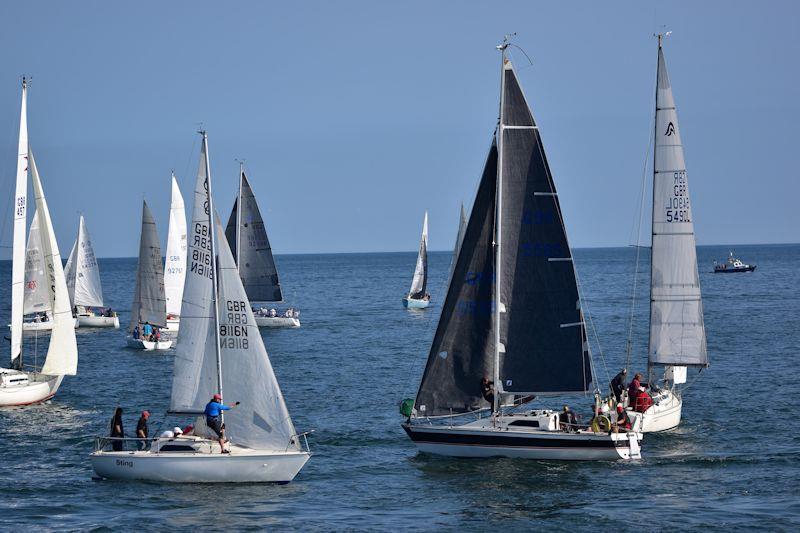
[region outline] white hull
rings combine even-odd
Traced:
[[[96,315],[78,315],[76,319],[79,327],[93,327],[116,328],[120,328],[118,316],[109,317]]]
[[[310,453],[303,451],[268,451],[243,449],[233,446],[231,454],[190,452],[114,451],[96,451],[90,455],[91,465],[98,476],[110,479],[133,480],[141,480],[176,483],[287,483],[293,480],[296,475],[309,459]]]
[[[22,329],[23,333],[28,333],[51,332],[53,325],[53,320],[39,322],[27,321],[23,322]],[[78,328],[78,322],[79,321],[75,320],[75,327]],[[11,326],[9,323],[9,329]]]
[[[681,420],[682,406],[682,401],[681,397],[670,390],[663,390],[659,392],[652,394],[655,403],[643,413],[638,413],[628,409],[631,418],[641,418],[640,431],[644,433],[652,433],[666,431],[674,428],[678,426]]]
[[[3,375],[0,384],[0,407],[20,406],[43,402],[53,397],[56,393],[64,376],[49,376],[5,369],[0,370]],[[15,378],[21,378],[25,376],[29,379],[14,384]]]
[[[517,426],[513,422],[552,419],[556,414],[549,411],[538,411],[530,414],[508,415],[500,417],[495,427],[489,418],[458,426],[444,426],[405,424],[404,429],[422,452],[454,457],[470,457],[479,458],[500,457],[545,460],[627,460],[641,458],[640,446],[641,434],[635,432],[621,433],[594,433],[590,431],[567,432],[554,429],[554,425],[541,428]]]
[[[430,304],[430,300],[413,299],[408,297],[403,298],[403,303],[404,307],[411,309],[422,309],[427,308]]]
[[[167,327],[161,330],[164,331],[177,333],[179,331],[180,321],[180,317],[175,318],[167,318]]]
[[[126,337],[127,347],[129,348],[147,351],[160,350],[166,350],[172,347],[172,340],[163,340],[156,342],[139,339],[135,339],[130,335]]]
[[[268,317],[255,315],[255,319],[257,327],[286,328],[300,328],[300,323],[299,318],[292,318],[280,316],[274,317]]]

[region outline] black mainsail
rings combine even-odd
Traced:
[[[548,395],[588,391],[591,381],[591,367],[575,272],[555,187],[538,130],[510,62],[503,62],[500,121],[492,143],[455,267],[415,404],[418,416],[435,416],[468,412],[491,406],[481,396],[481,379],[488,378],[500,393]]]
[[[277,271],[266,230],[256,199],[245,173],[241,171],[241,181],[239,194],[235,202],[226,228],[225,235],[239,269],[240,276],[249,300],[253,302],[275,302],[282,301],[282,293]],[[238,211],[241,204],[241,213]]]

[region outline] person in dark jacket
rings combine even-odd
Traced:
[[[615,398],[617,403],[620,403],[622,395],[626,388],[625,380],[627,373],[627,369],[623,368],[613,379],[610,384],[610,387]]]
[[[138,443],[139,450],[144,450],[147,446],[147,441],[149,434],[149,430],[147,422],[150,414],[147,410],[141,412],[141,416],[137,423],[136,436],[140,439]]]
[[[122,417],[123,411],[121,407],[117,407],[111,421],[110,428],[110,437],[117,438],[124,438],[124,431]],[[112,440],[112,451],[122,451],[124,446],[123,441],[117,440]]]
[[[486,377],[481,378],[481,394],[484,399],[489,403],[492,409],[494,409],[494,383]]]

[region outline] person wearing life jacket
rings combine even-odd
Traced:
[[[636,373],[630,383],[628,387],[628,403],[629,407],[635,408],[636,400],[640,394],[646,390],[641,386],[641,379],[642,377],[640,373]]]

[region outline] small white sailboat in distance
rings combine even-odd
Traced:
[[[22,97],[15,193],[12,259],[11,334],[11,368],[0,368],[0,406],[16,406],[42,402],[54,396],[65,375],[76,375],[78,355],[75,333],[75,321],[72,316],[61,259],[42,185],[32,153],[29,149],[27,123],[27,82],[23,77],[22,86]],[[27,180],[29,173],[33,184],[38,225],[39,240],[42,263],[42,285],[51,289],[45,291],[48,300],[45,306],[52,315],[52,327],[50,341],[43,366],[39,369],[26,366],[23,357],[23,329],[25,268],[26,256],[25,229],[27,221]]]
[[[311,455],[303,434],[297,434],[283,398],[234,260],[213,205],[206,133],[201,131],[203,138],[200,166],[195,189],[181,327],[174,362],[170,407],[170,414],[202,417],[206,403],[217,393],[241,404],[224,414],[228,453],[223,453],[217,440],[200,417],[192,436],[153,439],[148,449],[136,451],[123,450],[128,445],[135,445],[138,439],[101,438],[90,457],[93,468],[98,475],[105,478],[183,483],[249,483],[258,482],[287,483],[294,479]],[[114,443],[122,451],[114,451]]]
[[[422,232],[414,274],[409,292],[403,299],[403,303],[404,307],[418,309],[427,308],[430,304],[430,296],[427,291],[428,271],[427,251],[428,243],[428,214],[427,211],[425,213]]]
[[[669,430],[679,425],[682,411],[682,399],[679,386],[687,381],[687,367],[704,368],[708,366],[708,359],[693,221],[686,167],[675,105],[662,47],[662,35],[658,34],[657,83],[655,109],[651,263],[650,300],[650,319],[648,353],[648,391],[636,391],[636,397],[628,397],[628,409],[633,420],[641,419],[640,427],[643,433]],[[656,372],[663,370],[662,378],[656,380]]]
[[[131,319],[126,339],[127,347],[149,351],[170,349],[173,341],[162,338],[161,332],[166,326],[166,302],[165,298],[163,264],[155,221],[145,200],[143,202],[142,223],[136,285],[131,313]]]
[[[78,234],[65,268],[65,273],[70,299],[73,305],[73,311],[79,326],[88,327],[108,327],[119,328],[119,318],[113,310],[104,308],[102,289],[98,263],[93,248],[88,230],[86,226],[84,216],[80,215]]]
[[[164,285],[166,301],[167,325],[167,331],[176,333],[179,329],[181,305],[186,273],[187,228],[184,201],[173,171],[171,175],[171,200],[164,272]]]
[[[300,328],[299,311],[292,307],[280,312],[275,307],[268,308],[262,304],[275,304],[283,301],[283,294],[264,221],[251,186],[244,172],[243,164],[240,161],[238,194],[226,227],[226,238],[235,258],[242,282],[250,301],[254,303],[255,320],[259,327],[283,327]]]

